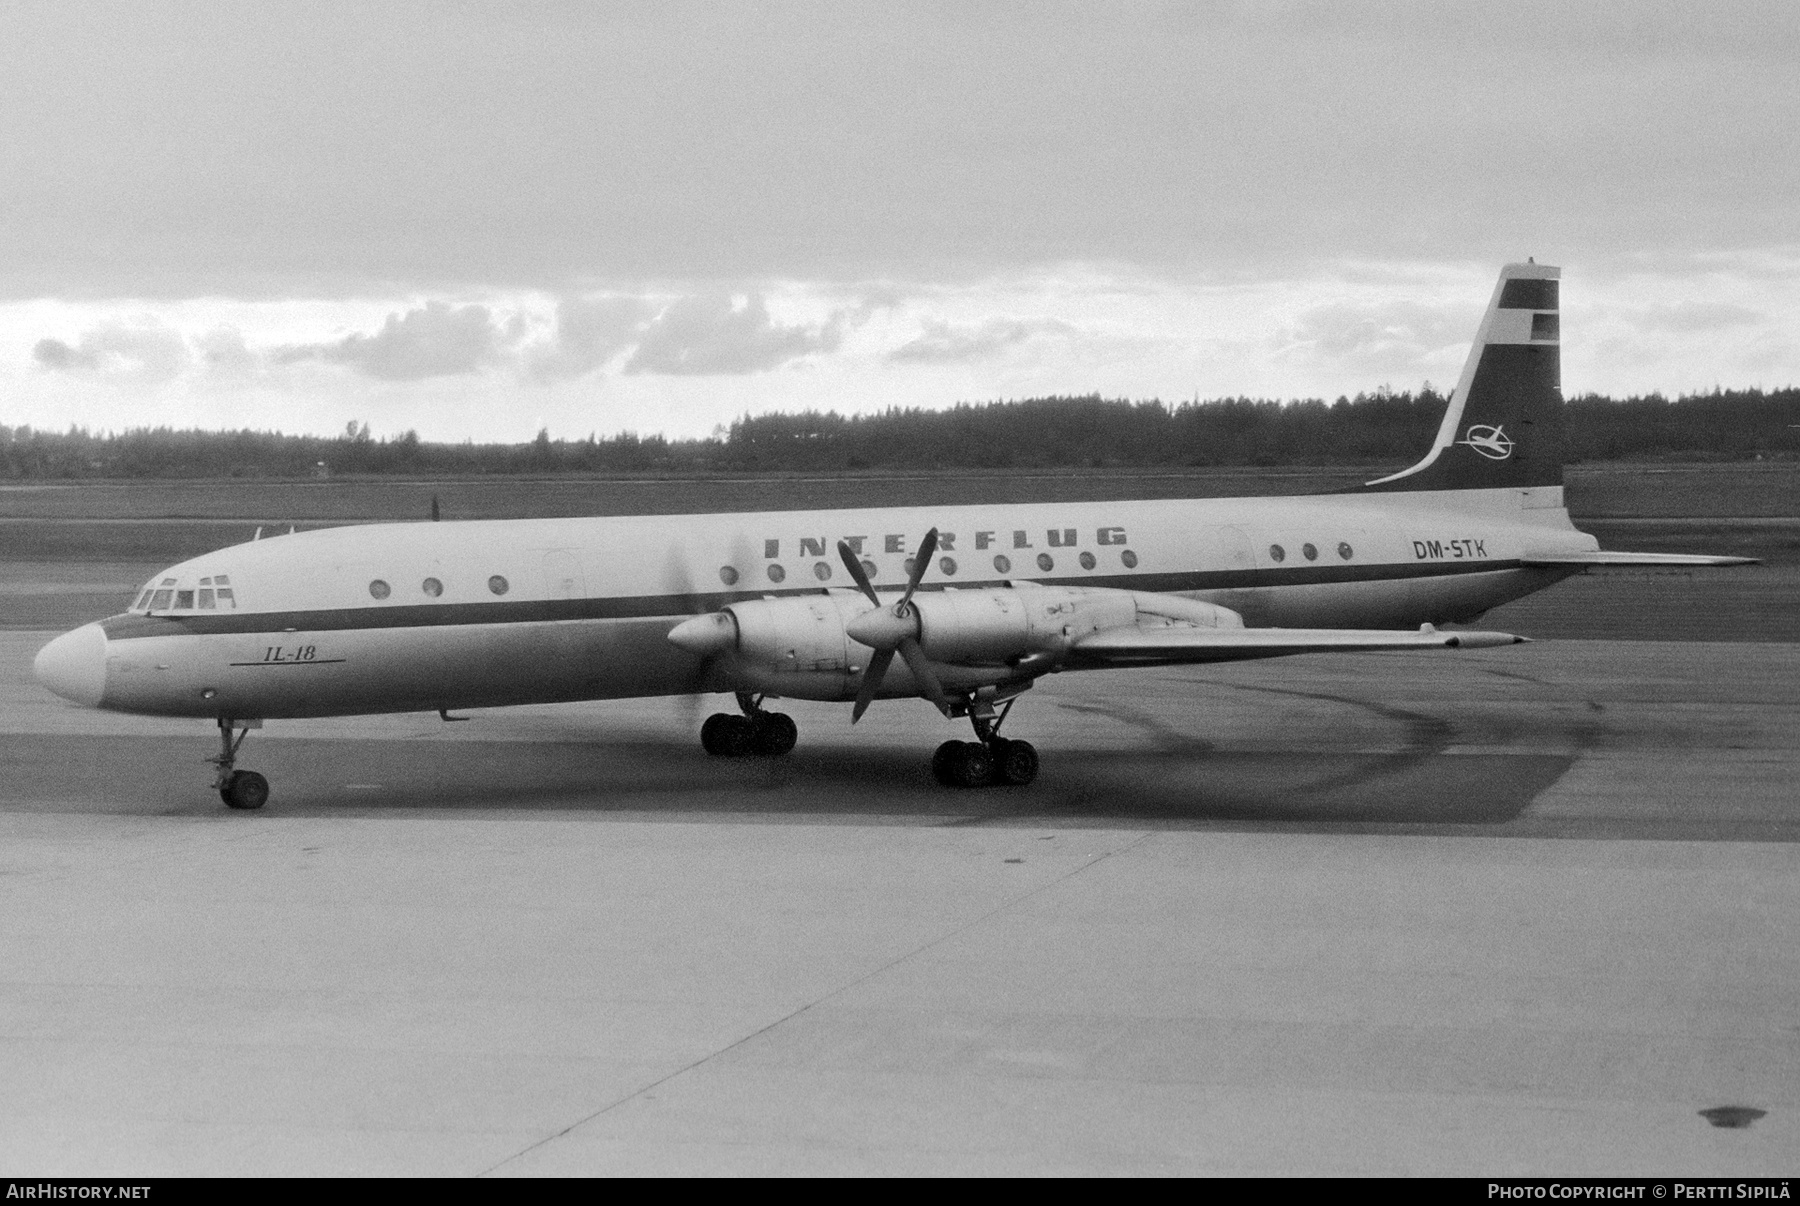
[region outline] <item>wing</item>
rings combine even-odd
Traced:
[[[1604,566],[1667,567],[1721,567],[1760,564],[1760,559],[1745,557],[1591,550],[1537,554],[1527,553],[1518,558],[1524,567],[1600,567]]]
[[[1482,631],[1441,632],[1428,625],[1418,631],[1257,628],[1204,628],[1173,625],[1165,627],[1135,627],[1101,630],[1073,644],[1063,665],[1072,668],[1206,663],[1265,658],[1313,652],[1357,652],[1403,650],[1488,648],[1523,643],[1528,639],[1506,633]]]

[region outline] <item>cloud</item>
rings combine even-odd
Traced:
[[[648,328],[624,368],[625,374],[654,373],[674,375],[747,374],[770,370],[804,355],[833,351],[841,344],[845,317],[841,311],[822,324],[781,325],[772,320],[762,295],[753,292],[739,304],[724,296],[682,298],[669,305]]]
[[[629,296],[607,296],[595,298],[565,298],[557,305],[555,337],[550,344],[533,350],[526,356],[526,367],[533,377],[551,379],[581,376],[599,367],[632,343],[645,318],[652,312],[645,299]]]
[[[57,338],[40,339],[33,348],[33,359],[44,370],[107,377],[142,385],[158,384],[175,378],[190,361],[187,345],[179,333],[157,323],[133,326],[112,323],[90,329],[73,345]]]
[[[212,373],[223,376],[240,377],[252,375],[260,365],[259,357],[250,350],[241,331],[234,327],[220,326],[194,338],[193,343],[202,361]]]
[[[33,357],[44,368],[68,371],[82,369],[93,370],[99,368],[99,358],[96,354],[85,352],[57,339],[47,338],[41,340],[34,346]]]
[[[1764,316],[1756,311],[1740,305],[1722,302],[1683,301],[1670,304],[1653,306],[1626,314],[1626,320],[1643,329],[1676,332],[1710,332],[1757,324],[1764,321]]]
[[[506,338],[487,307],[479,305],[454,306],[438,300],[401,314],[390,314],[380,330],[372,335],[354,334],[332,343],[292,346],[280,349],[273,356],[278,364],[317,360],[348,365],[371,377],[399,381],[475,373],[498,357]]]
[[[1281,341],[1286,347],[1303,346],[1330,358],[1365,363],[1403,365],[1450,347],[1465,344],[1477,326],[1464,307],[1438,307],[1403,300],[1373,305],[1334,302],[1305,311],[1294,326],[1284,333]]]
[[[1068,324],[1053,320],[1028,321],[996,318],[977,326],[954,327],[946,321],[925,320],[923,334],[889,353],[887,360],[900,363],[946,364],[967,362],[991,356],[1038,335],[1072,335],[1076,329]]]

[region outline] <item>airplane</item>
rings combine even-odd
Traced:
[[[1338,492],[1287,497],[974,505],[688,515],[380,524],[341,527],[255,540],[182,562],[155,575],[125,612],[56,637],[35,656],[34,675],[50,691],[84,706],[137,714],[210,720],[219,732],[213,786],[230,809],[259,809],[270,796],[265,777],[235,765],[246,735],[271,720],[471,708],[611,698],[735,693],[739,711],[712,714],[699,731],[703,750],[719,757],[784,756],[797,744],[794,720],[763,705],[778,698],[849,702],[855,723],[875,699],[921,698],[973,727],[975,741],[944,741],[931,764],[944,786],[1026,785],[1038,774],[1036,748],[999,734],[1016,701],[1046,674],[1270,658],[1312,652],[1492,648],[1526,639],[1502,632],[1442,630],[1592,567],[1748,565],[1750,558],[1600,551],[1597,539],[1575,528],[1564,505],[1558,268],[1529,261],[1503,267],[1434,441],[1411,468]]]

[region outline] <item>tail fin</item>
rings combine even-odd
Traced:
[[[1559,308],[1559,268],[1529,262],[1505,265],[1431,449],[1413,467],[1350,490],[1354,492],[1381,492],[1561,486],[1565,447],[1560,380]]]

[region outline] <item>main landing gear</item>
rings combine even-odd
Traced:
[[[701,743],[707,754],[724,757],[759,756],[768,757],[785,755],[793,749],[797,740],[797,725],[787,714],[765,711],[762,707],[763,696],[740,692],[736,697],[743,714],[715,713],[704,722],[701,731]]]
[[[1037,751],[1028,741],[1002,739],[997,731],[1012,707],[1011,699],[996,716],[991,704],[976,697],[967,713],[978,740],[973,742],[945,741],[935,752],[932,761],[933,776],[944,786],[971,788],[992,785],[1027,785],[1035,779],[1039,764]]]
[[[266,803],[270,792],[268,781],[260,773],[234,769],[237,752],[251,729],[261,727],[261,721],[236,721],[222,717],[218,722],[221,743],[220,754],[205,759],[217,767],[215,786],[225,804],[231,808],[241,810],[259,809]]]

